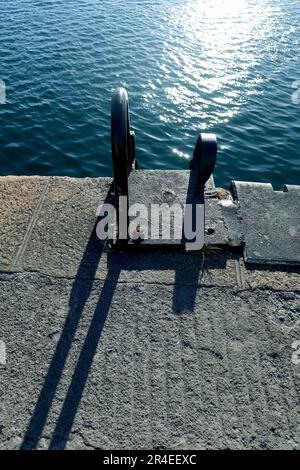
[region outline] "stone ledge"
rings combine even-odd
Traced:
[[[259,264],[282,264],[300,266],[300,186],[295,186],[285,185],[282,191],[274,191],[271,184],[243,182],[234,181],[232,184],[232,190],[239,204],[241,219],[241,224],[245,245],[244,255],[246,263]]]

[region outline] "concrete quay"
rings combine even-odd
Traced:
[[[0,449],[300,449],[300,355],[297,350],[300,334],[299,222],[295,202],[299,196],[298,187],[289,187],[273,199],[273,188],[235,183],[232,192],[208,186],[206,191],[207,225],[214,231],[207,235],[207,242],[225,248],[208,254],[155,249],[144,251],[116,252],[109,249],[95,236],[96,208],[108,198],[113,181],[109,178],[20,177],[0,177]],[[251,212],[249,205],[256,195],[261,204],[260,211]],[[272,230],[278,223],[281,228],[275,246]],[[278,218],[264,217],[263,206],[269,215],[275,210]],[[253,227],[256,222],[261,237],[255,237]],[[143,178],[151,178],[151,172],[141,172]],[[287,208],[278,213],[278,204]]]

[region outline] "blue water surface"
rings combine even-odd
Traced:
[[[128,88],[133,128],[137,137],[137,157],[143,169],[186,169],[191,157],[198,131],[216,132],[219,139],[219,154],[215,177],[218,185],[227,186],[232,179],[271,182],[278,189],[285,183],[300,184],[300,91],[300,47],[300,0],[33,0],[8,0],[0,2],[0,174],[31,175],[107,176],[112,174],[110,142],[110,100],[112,89],[121,85]],[[6,101],[4,105],[4,83],[6,90]]]

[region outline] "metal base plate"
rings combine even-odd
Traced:
[[[144,204],[149,208],[151,203],[159,204],[166,202],[170,204],[176,202],[182,204],[186,203],[189,185],[190,175],[190,170],[136,170],[131,172],[129,179],[129,204]],[[240,247],[242,240],[241,227],[238,217],[238,205],[234,203],[231,193],[223,189],[215,188],[213,177],[210,177],[205,186],[205,225],[204,240],[205,244],[219,246]],[[185,240],[129,240],[126,248],[136,247],[143,248],[158,246],[185,250]],[[112,234],[114,230],[112,225],[109,240],[116,247],[112,240]],[[180,223],[182,228],[182,220]]]
[[[204,198],[198,195],[193,194],[191,190],[191,171],[159,171],[155,170],[151,171],[132,171],[129,177],[129,206],[136,204],[144,206],[147,210],[148,217],[144,222],[144,227],[147,226],[145,239],[142,232],[141,236],[137,233],[131,233],[129,229],[130,238],[129,245],[139,246],[154,245],[186,247],[186,240],[183,234],[183,214],[186,202],[194,205],[199,204],[201,215],[199,219],[201,224],[196,228],[204,233]],[[153,224],[153,220],[150,216],[154,206],[162,208],[164,203],[166,210],[162,212],[165,216],[163,228],[161,224],[154,228]],[[182,209],[175,212],[175,214],[171,213],[172,218],[169,217],[168,210],[174,204],[179,205]],[[205,238],[203,238],[200,249],[202,246]],[[209,185],[213,185],[210,179]],[[155,238],[152,237],[155,231]],[[134,220],[134,215],[130,220]]]

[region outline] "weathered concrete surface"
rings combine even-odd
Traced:
[[[16,236],[15,245],[0,274],[0,340],[6,344],[6,364],[0,365],[0,447],[5,449],[20,448],[140,449],[241,448],[300,448],[299,400],[300,364],[295,360],[293,342],[300,340],[299,270],[291,268],[247,269],[240,255],[228,252],[206,255],[169,252],[115,253],[105,250],[93,231],[97,206],[104,200],[110,187],[110,180],[54,178],[40,179],[20,179],[19,193],[22,200],[22,184],[38,195],[38,184],[43,188],[24,223],[18,199],[11,198],[11,208],[5,223]],[[4,253],[7,234],[4,223],[0,226],[0,244]],[[5,207],[6,199],[3,189],[1,204]],[[0,178],[3,188],[10,179]]]
[[[167,203],[168,205],[179,204],[183,207],[187,203],[195,203],[193,194],[191,194],[190,185],[190,170],[176,170],[171,171],[155,170],[138,171],[131,172],[129,179],[129,204],[143,203],[148,209],[150,215],[150,204],[160,204]],[[220,245],[240,246],[242,237],[240,223],[238,217],[238,205],[233,203],[233,199],[229,191],[215,188],[212,176],[205,185],[206,200],[205,223],[206,226],[205,243]],[[181,240],[172,240],[168,243],[181,243]],[[179,232],[183,229],[180,225]],[[149,233],[152,232],[149,225]]]
[[[300,186],[292,186],[286,185],[282,191],[274,191],[271,184],[260,183],[232,182],[233,189],[239,203],[241,216],[241,222],[245,243],[245,258],[246,262],[260,264],[266,263],[271,264],[283,264],[300,265]]]
[[[300,367],[291,363],[292,341],[299,339],[299,315],[296,293],[210,287],[195,287],[179,283],[175,287],[161,283],[136,283],[133,275],[131,281],[117,284],[118,272],[112,271],[106,281],[70,280],[30,274],[1,275],[1,305],[6,304],[1,313],[1,336],[7,344],[7,366],[1,369],[1,444],[3,448],[20,447],[25,437],[24,448],[34,447],[125,448],[295,448],[299,445],[299,391]]]
[[[97,207],[104,201],[110,189],[111,179],[106,178],[102,180],[89,178],[81,179],[73,179],[53,177],[49,184],[47,195],[39,211],[38,217],[29,237],[25,240],[26,246],[23,257],[18,259],[15,268],[22,270],[33,271],[46,269],[47,272],[57,275],[74,275],[83,256],[86,244],[95,224]]]

